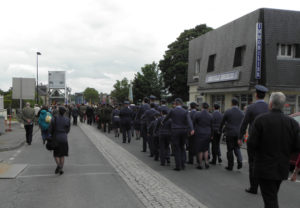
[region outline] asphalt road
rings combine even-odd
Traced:
[[[148,207],[148,201],[149,207],[170,207],[161,203],[150,203],[154,199],[159,198],[154,195],[161,195],[166,191],[178,189],[176,197],[169,194],[168,200],[182,201],[191,199],[196,200],[207,207],[214,208],[224,207],[237,208],[245,207],[254,208],[263,207],[261,194],[255,195],[247,194],[244,190],[248,185],[248,169],[246,151],[242,151],[245,160],[243,168],[239,171],[235,169],[231,172],[225,171],[226,160],[224,156],[226,151],[222,145],[223,163],[216,165],[207,170],[198,170],[192,165],[188,165],[185,171],[176,172],[172,170],[175,161],[171,160],[171,166],[162,167],[145,153],[140,152],[141,148],[141,141],[134,138],[130,144],[123,144],[121,137],[116,139],[112,133],[104,134],[96,128],[85,125],[81,127],[72,127],[69,137],[70,155],[66,160],[64,175],[58,176],[54,174],[55,164],[51,153],[44,148],[39,134],[35,136],[32,146],[25,146],[17,150],[0,153],[1,160],[14,164],[28,164],[27,168],[15,179],[0,179],[0,208],[31,208],[70,207],[74,208],[115,207]],[[286,181],[282,184],[279,194],[280,207],[289,208],[298,208],[300,204],[299,192],[300,188],[300,182],[294,183]],[[136,189],[141,188],[132,184],[138,182],[145,189],[158,187],[163,192],[149,192],[150,196],[146,196],[146,203]],[[138,168],[147,168],[146,174],[153,175],[155,180],[139,177],[142,172]],[[168,186],[169,189],[162,190],[157,184]],[[132,178],[128,174],[128,170],[138,177]],[[118,156],[119,164],[115,161],[114,154]],[[115,153],[108,148],[116,148]],[[98,146],[108,144],[109,146]]]
[[[66,160],[64,171],[66,172],[61,176],[55,175],[54,172],[56,166],[51,153],[45,149],[42,143],[40,134],[35,135],[32,146],[26,145],[18,150],[0,153],[2,159],[13,164],[28,164],[27,168],[15,179],[0,179],[0,208],[72,208],[121,207],[126,207],[130,208],[139,207],[144,207],[133,192],[105,159],[81,130],[79,127],[72,127],[69,137],[70,155]]]

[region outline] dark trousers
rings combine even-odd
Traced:
[[[238,139],[237,136],[226,136],[227,152],[228,167],[231,168],[233,168],[234,164],[234,149],[239,149],[239,146],[237,142]]]
[[[160,135],[159,138],[159,145],[160,163],[163,165],[165,165],[165,162],[170,160],[170,135]]]
[[[172,143],[174,148],[174,152],[176,169],[183,169],[185,168],[186,154],[185,148],[185,144],[187,137],[187,130],[185,129],[172,129]]]
[[[126,136],[127,138],[128,143],[130,143],[131,139],[131,135],[130,126],[122,125],[122,131],[123,139],[123,143],[127,142],[126,141]]]
[[[142,123],[141,126],[141,136],[143,139],[143,144],[142,151],[146,152],[147,148],[148,139],[147,132],[147,127],[145,123]]]
[[[150,152],[150,156],[153,156],[154,154],[154,136],[152,135],[148,135],[147,138],[147,140]]]
[[[266,208],[277,208],[279,207],[278,202],[278,192],[282,181],[280,180],[274,180],[262,179],[258,179],[262,195],[265,207]]]
[[[77,121],[78,117],[77,116],[73,116],[73,125],[77,125]]]
[[[110,121],[103,121],[103,131],[106,132],[106,130],[109,134],[110,132],[110,127],[111,129],[110,125]]]
[[[153,151],[154,159],[157,160],[158,160],[159,156],[159,147],[160,149],[159,144],[159,138],[160,137],[156,136],[151,137],[153,138],[153,144],[152,142],[153,146]]]
[[[24,125],[24,126],[26,133],[26,141],[29,145],[30,143],[31,145],[32,139],[33,125],[34,124],[30,125]]]
[[[257,192],[259,184],[258,180],[255,176],[254,178],[254,153],[250,152],[252,151],[247,150],[248,155],[249,171],[249,175],[250,189],[256,192]]]
[[[212,162],[216,162],[217,157],[221,157],[220,148],[220,142],[221,134],[216,131],[213,132],[212,148]]]
[[[194,156],[198,157],[197,156],[196,153],[195,142],[195,138],[194,136],[190,136],[190,138],[189,136],[187,140],[188,142],[188,162],[191,164],[193,164],[194,160]]]
[[[87,119],[87,124],[92,125],[93,117],[94,116],[88,116]]]

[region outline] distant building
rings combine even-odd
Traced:
[[[289,114],[300,110],[300,16],[300,12],[296,11],[291,11],[271,9],[259,9],[223,26],[190,41],[189,46],[189,60],[188,75],[189,95],[190,101],[207,102],[211,105],[214,103],[219,103],[223,111],[230,107],[232,97],[237,97],[240,101],[240,107],[241,109],[255,101],[255,93],[254,86],[257,84],[262,84],[269,88],[270,92],[266,97],[267,102],[272,91],[281,91],[287,95],[287,103],[285,109],[285,113]]]
[[[85,103],[83,93],[75,93],[75,104],[84,104]]]

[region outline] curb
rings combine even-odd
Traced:
[[[16,145],[13,145],[9,147],[8,147],[1,148],[0,146],[0,152],[10,151],[13,150],[17,149],[21,147],[26,143],[25,138],[26,137],[22,137],[22,141],[17,143]],[[39,127],[37,130],[33,132],[32,136],[33,136],[39,131]],[[0,160],[1,162],[1,158]]]

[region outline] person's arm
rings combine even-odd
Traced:
[[[186,113],[186,117],[188,124],[188,125],[190,129],[190,135],[194,135],[194,127],[190,116],[188,112]]]
[[[242,140],[246,132],[248,125],[250,121],[250,112],[248,108],[247,107],[246,113],[241,125],[240,130],[239,136],[239,140]]]
[[[252,125],[251,132],[250,131],[251,137],[251,139],[247,141],[247,144],[249,151],[255,151],[259,146],[260,137],[261,137],[262,124],[263,121],[261,121],[260,116],[259,118],[255,119]]]
[[[219,132],[223,132],[223,127],[226,121],[227,115],[227,113],[225,112],[222,119],[219,130]]]

